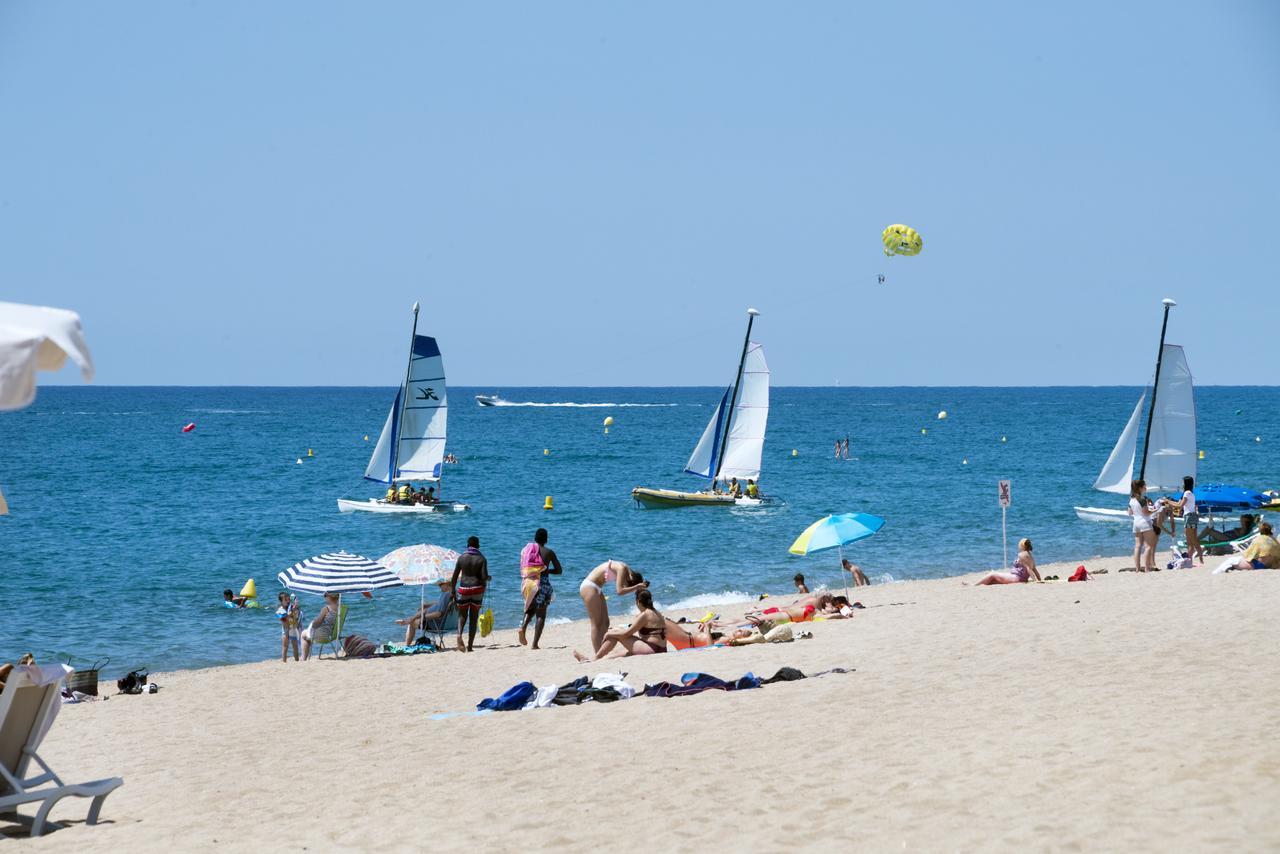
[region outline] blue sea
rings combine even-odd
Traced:
[[[848,549],[875,582],[944,577],[1002,563],[998,479],[1012,479],[1009,539],[1031,536],[1041,562],[1123,552],[1132,544],[1127,526],[1077,520],[1072,505],[1124,506],[1121,498],[1090,491],[1139,394],[1138,388],[774,388],[761,485],[785,502],[763,509],[640,510],[628,495],[636,485],[692,488],[699,482],[680,473],[722,390],[706,388],[500,388],[512,405],[481,409],[471,398],[495,389],[451,388],[450,449],[461,461],[445,469],[444,494],[473,504],[468,514],[407,517],[337,513],[335,498],[375,496],[382,489],[361,477],[395,391],[375,388],[42,387],[33,407],[0,415],[0,482],[12,512],[0,520],[0,662],[30,650],[44,660],[71,656],[78,665],[109,658],[104,673],[198,667],[270,658],[279,652],[279,630],[270,610],[233,612],[220,607],[221,591],[255,578],[263,604],[274,601],[277,571],[308,556],[343,549],[376,558],[401,545],[425,542],[461,549],[468,535],[478,534],[495,578],[488,600],[501,627],[518,619],[518,551],[542,525],[567,569],[550,613],[557,621],[584,616],[576,590],[583,573],[607,557],[628,561],[650,578],[660,607],[713,605],[786,590],[798,570],[814,584],[840,585],[835,556],[790,557],[787,547],[808,524],[829,512],[867,511],[888,520],[881,533]],[[1202,483],[1228,482],[1262,489],[1280,487],[1280,387],[1197,388]],[[378,640],[400,639],[393,618],[412,612],[420,591],[406,588],[351,598],[350,629]],[[852,460],[833,459],[833,441],[849,435]],[[318,598],[303,596],[308,614],[316,613]]]

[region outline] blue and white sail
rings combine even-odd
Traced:
[[[732,401],[733,387],[726,390],[685,467],[685,472],[711,480],[727,481],[735,477],[742,481],[759,478],[769,404],[769,373],[761,345],[752,342],[748,348],[737,385],[738,393],[736,402]],[[727,431],[724,421],[727,416],[729,420]]]
[[[1149,413],[1150,425],[1145,442],[1146,452],[1144,479],[1150,491],[1181,489],[1183,476],[1197,476],[1196,425],[1193,379],[1182,346],[1165,344],[1163,350],[1158,387],[1154,389],[1155,409]],[[1140,397],[1118,441],[1094,485],[1096,490],[1127,495],[1134,475],[1140,422],[1147,396],[1145,391]]]
[[[365,473],[366,479],[387,483],[418,480],[435,481],[440,480],[447,435],[447,395],[442,356],[435,338],[415,334],[406,382],[398,391]]]

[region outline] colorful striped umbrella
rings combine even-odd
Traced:
[[[459,554],[455,551],[437,545],[419,544],[399,548],[383,556],[378,562],[397,575],[405,585],[424,585],[451,577]]]

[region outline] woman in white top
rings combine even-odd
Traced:
[[[594,655],[600,649],[609,627],[609,616],[603,590],[605,583],[613,582],[618,595],[626,595],[649,586],[640,574],[634,571],[625,563],[610,559],[591,570],[580,585],[580,594],[590,621],[592,649]]]
[[[1154,569],[1155,544],[1157,535],[1155,531],[1155,521],[1145,494],[1146,486],[1144,480],[1134,480],[1131,485],[1131,495],[1128,511],[1133,518],[1132,527],[1135,539],[1134,559],[1135,571],[1144,572]]]
[[[1198,524],[1199,520],[1194,492],[1194,479],[1188,476],[1183,478],[1184,491],[1178,502],[1172,502],[1172,506],[1181,508],[1187,547],[1187,553],[1189,557],[1195,557],[1203,565],[1205,552],[1199,540]]]

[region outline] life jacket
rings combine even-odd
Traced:
[[[398,493],[401,500],[408,500],[411,495],[411,491],[407,485],[402,485],[399,489]]]
[[[386,501],[395,501],[397,494],[396,488],[393,486],[388,488],[385,498]]]

